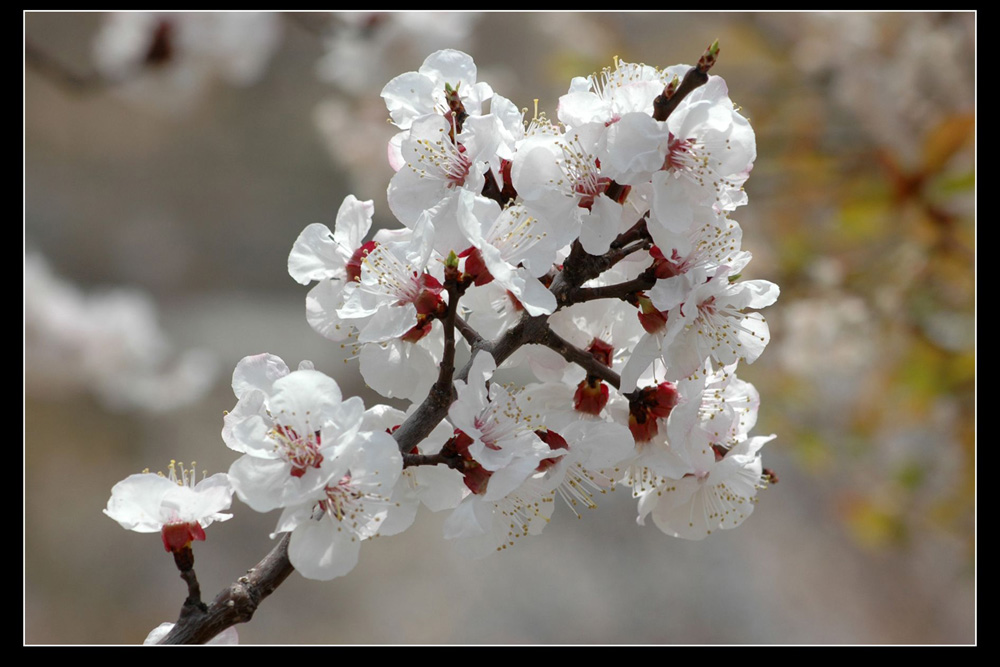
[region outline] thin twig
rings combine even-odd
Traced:
[[[200,586],[194,569],[181,571],[180,577],[186,582],[188,589],[188,596],[184,603],[184,607],[191,606],[203,609],[207,608],[201,600]]]
[[[224,630],[236,624],[248,622],[253,616],[259,604],[275,590],[294,570],[288,558],[288,545],[291,533],[286,533],[269,553],[243,576],[217,595],[214,601],[204,610],[188,605],[182,607],[180,618],[171,631],[160,643],[165,644],[198,644],[205,643]]]
[[[695,66],[689,69],[678,87],[669,97],[664,94],[657,97],[654,101],[653,118],[658,121],[665,121],[687,95],[697,88],[707,83],[709,77],[708,72],[717,60],[719,49],[717,39],[706,51]]]
[[[559,353],[565,360],[578,365],[587,371],[588,375],[595,376],[607,382],[616,388],[620,388],[620,376],[610,368],[597,360],[592,354],[575,346],[561,337],[548,327],[541,343]]]
[[[647,219],[650,213],[647,211],[631,228],[617,237],[610,245],[610,249],[617,249],[621,248],[635,240],[642,238],[649,238],[647,227]]]
[[[393,434],[402,454],[410,453],[418,444],[424,440],[443,418],[455,397],[454,378],[455,332],[458,306],[460,297],[458,265],[446,268],[445,286],[449,295],[447,310],[442,322],[444,329],[444,349],[438,377],[426,398],[417,409]]]
[[[425,465],[445,465],[450,468],[459,469],[463,464],[461,458],[448,455],[442,452],[434,454],[403,454],[403,468]]]
[[[651,289],[655,284],[655,277],[651,276],[647,271],[636,278],[619,284],[593,287],[576,287],[563,294],[565,304],[578,303],[600,299],[612,298],[627,301],[636,292]]]
[[[479,346],[481,350],[487,342],[479,334],[464,318],[456,315],[455,324],[461,334],[471,347]]]

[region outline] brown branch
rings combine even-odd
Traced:
[[[463,463],[462,458],[451,455],[445,454],[443,450],[435,454],[403,454],[403,468],[425,465],[445,465],[456,470],[462,467]]]
[[[455,333],[458,303],[460,299],[460,292],[458,281],[460,277],[457,267],[457,258],[454,266],[446,266],[445,273],[445,286],[449,296],[449,301],[446,313],[442,323],[444,330],[444,345],[441,363],[439,369],[439,376],[434,386],[435,390],[446,392],[450,398],[454,390],[452,382],[454,371],[455,341]]]
[[[470,324],[460,316],[456,316],[455,321],[455,326],[470,346],[474,347],[478,345],[480,349],[484,348],[487,341],[480,336]]]
[[[637,292],[650,289],[654,286],[656,281],[649,271],[645,271],[637,278],[617,284],[593,287],[575,287],[568,290],[561,295],[561,305],[566,305],[600,299],[606,299],[610,298],[629,301],[631,296]]]
[[[697,88],[707,83],[709,77],[708,72],[715,63],[719,52],[717,39],[706,51],[695,66],[688,70],[677,89],[668,94],[669,84],[663,94],[654,99],[652,117],[658,121],[665,121],[687,95]]]
[[[449,301],[446,313],[442,321],[444,328],[444,349],[438,377],[424,401],[403,423],[393,434],[401,452],[405,454],[412,452],[417,445],[424,440],[443,418],[455,397],[454,378],[455,333],[458,304],[460,298],[459,273],[456,259],[453,252],[448,261],[454,261],[455,265],[445,267],[445,286],[449,295]],[[462,372],[468,373],[467,367]]]
[[[201,600],[201,595],[200,586],[196,574],[193,569],[181,571],[180,577],[184,580],[188,587],[188,596],[184,603],[185,607],[191,606],[196,607],[204,611],[208,608]]]
[[[552,331],[547,322],[548,316],[530,316],[525,312],[517,324],[494,342],[485,341],[457,312],[461,289],[456,265],[446,265],[446,287],[450,299],[443,319],[445,344],[438,377],[427,397],[392,435],[403,453],[404,467],[442,464],[454,468],[462,466],[461,460],[442,451],[432,455],[410,454],[445,417],[455,397],[454,379],[466,380],[476,354],[481,350],[490,353],[498,366],[524,344],[542,344],[616,388],[620,388],[620,376],[589,353],[575,346]],[[181,570],[189,592],[178,621],[161,644],[204,643],[232,625],[250,621],[257,608],[294,570],[288,558],[288,550],[291,534],[287,532],[264,558],[234,583],[218,594],[208,607],[200,599],[200,589],[193,569]],[[652,244],[646,226],[646,214],[629,230],[618,236],[605,254],[596,257],[585,252],[578,240],[572,244],[571,251],[562,268],[552,279],[550,289],[560,307],[594,299],[613,298],[623,299],[634,292],[648,289],[656,282],[651,268],[635,279],[617,285],[583,288],[581,284],[600,275],[633,252],[649,248]],[[661,95],[654,103],[654,117],[663,121],[687,93],[708,81],[707,71],[714,63],[719,50],[716,42],[686,75],[677,90],[667,98]],[[79,86],[84,80],[58,67],[52,67],[26,42],[26,61],[42,71],[50,69],[50,76],[60,76],[71,85]],[[456,327],[472,348],[472,358],[456,375],[454,364]],[[290,15],[290,19],[306,27],[301,17]],[[632,401],[640,394],[638,390],[625,395]],[[493,178],[492,190],[500,190]]]
[[[459,291],[457,280],[445,278],[450,300],[443,321],[445,333],[445,349],[438,379],[424,402],[393,434],[401,451],[410,452],[444,419],[454,398],[454,379],[466,380],[476,352],[489,351],[498,366],[524,344],[543,344],[559,352],[564,358],[618,388],[621,382],[618,374],[597,361],[591,354],[577,348],[554,333],[547,324],[547,316],[530,316],[525,312],[518,323],[494,342],[487,341],[474,332],[457,314]],[[228,627],[249,621],[260,603],[278,587],[294,570],[287,553],[290,534],[285,534],[271,552],[244,576],[221,592],[207,609],[185,603],[176,625],[161,643],[168,644],[204,643]],[[554,278],[552,290],[556,295],[572,293],[573,289],[584,295],[594,293],[571,283],[563,274],[568,266],[573,280],[582,282],[598,275],[637,248],[628,247],[611,250],[601,257],[589,256],[580,248],[568,258],[563,271]],[[473,357],[457,374],[454,368],[454,331],[457,327],[471,344]],[[432,455],[404,454],[404,466],[442,464],[455,467],[452,458],[440,452]],[[626,289],[623,283],[613,288]]]
[[[580,366],[591,376],[595,376],[607,382],[616,388],[620,388],[620,376],[610,368],[597,360],[592,354],[575,346],[558,335],[546,326],[546,331],[540,343],[559,353],[565,359]]]
[[[476,354],[480,351],[486,351],[491,354],[498,366],[523,344],[540,342],[547,326],[546,322],[547,316],[532,317],[525,313],[517,324],[494,342],[490,343],[480,338],[478,342],[472,345],[472,356],[464,367],[453,376],[455,380],[466,380]],[[446,415],[453,399],[454,386],[446,399],[443,392],[435,392],[433,388],[426,400],[403,423],[393,434],[402,452],[409,452],[427,437]]]
[[[213,602],[205,609],[186,604],[182,608],[179,619],[168,635],[162,640],[161,644],[200,644],[206,642],[224,630],[236,624],[248,622],[253,616],[259,604],[275,590],[291,573],[294,569],[289,560],[287,551],[291,533],[286,533],[268,555],[235,582],[218,594]]]
[[[587,255],[580,246],[580,253],[573,257],[579,242],[574,243],[574,249],[565,263],[563,271],[558,274],[553,281],[550,289],[556,297],[558,303],[562,305],[569,305],[574,302],[566,296],[580,287],[583,283],[600,275],[629,255],[637,251],[650,247],[650,241],[642,240],[630,246],[619,248],[611,248],[606,254],[599,256]],[[571,265],[571,260],[576,260]]]
[[[618,249],[623,247],[636,240],[643,239],[650,239],[647,228],[647,219],[650,213],[647,211],[631,228],[617,237],[610,245],[610,249]]]

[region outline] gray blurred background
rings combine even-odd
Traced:
[[[139,643],[155,625],[175,619],[186,592],[157,536],[127,532],[101,513],[114,483],[144,468],[164,470],[172,458],[218,473],[237,458],[220,439],[223,412],[235,404],[228,378],[240,357],[263,352],[278,354],[292,367],[307,358],[370,406],[379,399],[362,385],[356,362],[312,331],[304,318],[305,289],[287,276],[287,254],[300,231],[313,221],[331,224],[345,194],[376,200],[376,225],[395,226],[385,203],[385,143],[393,132],[378,93],[391,76],[416,69],[430,51],[448,46],[467,50],[495,91],[528,108],[535,97],[552,118],[570,79],[612,65],[612,57],[662,66],[695,61],[714,38],[723,46],[717,68],[758,135],[758,158],[747,188],[751,203],[734,214],[756,259],[743,275],[778,282],[783,297],[766,313],[774,339],[757,364],[739,370],[763,395],[757,434],[778,433],[762,454],[781,482],[760,494],[757,510],[741,528],[690,543],[635,524],[635,502],[621,489],[579,521],[561,505],[544,533],[486,561],[464,562],[440,536],[445,515],[421,511],[409,532],[364,543],[358,568],[333,582],[310,582],[294,573],[239,631],[241,643],[969,643],[975,641],[974,218],[975,14],[503,14],[448,16],[407,33],[388,16],[365,24],[325,15],[276,16],[279,40],[257,80],[239,85],[212,79],[177,111],[169,91],[147,96],[97,78],[75,89],[49,67],[25,69],[25,256],[43,255],[51,271],[84,296],[127,288],[149,298],[168,346],[163,365],[197,348],[209,383],[176,406],[123,406],[96,392],[87,374],[60,381],[65,363],[26,314],[25,411],[25,642],[30,643]],[[208,599],[266,553],[278,514],[258,515],[234,499],[234,519],[211,527],[194,551],[203,593]],[[59,66],[82,76],[94,71],[93,46],[103,14],[27,13],[25,41]],[[347,44],[360,59],[352,80],[317,64]],[[26,313],[40,301],[26,264]]]

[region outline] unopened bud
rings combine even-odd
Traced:
[[[702,73],[707,73],[717,61],[718,56],[720,49],[718,40],[716,39],[708,48],[698,61],[697,67]]]

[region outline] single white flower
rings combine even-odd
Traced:
[[[669,311],[664,338],[672,342],[664,348],[662,358],[672,378],[678,379],[689,376],[709,358],[722,365],[732,364],[739,360],[754,363],[771,339],[768,326],[763,316],[756,312],[744,313],[747,308],[759,309],[773,304],[779,296],[778,286],[766,280],[730,281],[731,268],[723,264],[709,277],[706,269],[695,269],[685,274],[659,281],[649,292],[649,297],[659,311]]]
[[[571,129],[589,123],[598,122],[608,126],[614,125],[626,114],[633,112],[653,113],[653,100],[663,92],[664,86],[676,76],[682,76],[686,70],[685,66],[674,66],[662,72],[650,66],[615,60],[615,68],[605,68],[599,73],[585,77],[574,77],[568,93],[559,98],[558,119]]]
[[[405,241],[379,243],[361,259],[360,279],[356,287],[336,314],[342,320],[354,321],[359,330],[358,341],[362,343],[382,342],[402,338],[414,343],[428,333],[434,317],[444,308],[441,282],[427,270],[433,252],[434,228],[427,215],[423,215]]]
[[[361,542],[376,535],[397,503],[392,499],[393,491],[402,470],[402,459],[394,438],[383,432],[360,432],[355,439],[356,447],[338,458],[328,481],[310,497],[298,504],[286,507],[279,519],[276,533],[292,532],[289,547],[289,560],[302,575],[311,579],[328,580],[347,574],[357,563]]]
[[[678,480],[666,480],[656,487],[645,492],[640,499],[638,523],[643,526],[646,515],[651,515],[656,526],[666,534],[699,541],[719,529],[730,529],[738,526],[753,512],[757,491],[765,482],[758,450],[775,435],[750,438],[737,445],[720,457],[713,448],[693,458],[694,471]]]
[[[415,228],[417,221],[427,215],[435,230],[434,248],[442,255],[463,249],[457,218],[458,197],[463,190],[476,194],[482,192],[489,163],[496,160],[496,152],[500,139],[500,121],[492,115],[468,117],[461,133],[454,133],[455,128],[444,116],[430,115],[415,120],[411,129],[401,144],[401,155],[405,163],[391,179],[387,192],[388,203],[394,215],[407,226]]]
[[[513,205],[503,210],[493,201],[464,190],[458,197],[458,223],[465,237],[481,258],[488,280],[477,277],[477,284],[493,279],[513,295],[530,315],[552,314],[556,308],[555,297],[522,263],[534,269],[539,276],[551,269],[557,249],[546,243],[546,235],[536,219],[527,214],[523,207]]]
[[[239,401],[234,410],[226,415],[222,438],[230,448],[245,454],[230,467],[229,475],[240,499],[257,511],[264,512],[302,502],[324,486],[342,468],[338,459],[354,450],[364,408],[358,396],[343,401],[337,382],[314,369],[305,361],[297,371],[290,373],[282,360],[274,355],[263,354],[244,358],[234,372],[233,387]]]
[[[512,465],[517,459],[532,459],[537,466],[547,448],[540,448],[537,437],[533,432],[537,425],[533,415],[522,408],[515,395],[499,384],[488,382],[496,368],[494,359],[488,352],[479,352],[475,357],[466,382],[455,380],[457,398],[449,407],[449,418],[452,424],[473,440],[468,446],[468,453],[487,470],[496,472]],[[528,465],[527,470],[533,470],[535,465]]]
[[[360,277],[361,261],[365,255],[376,247],[376,241],[362,242],[371,227],[374,210],[373,201],[361,201],[349,194],[341,204],[336,217],[335,231],[331,233],[327,225],[315,223],[306,227],[296,240],[288,257],[288,271],[292,278],[303,285],[319,281],[306,297],[307,319],[313,328],[326,337],[336,341],[344,340],[352,330],[350,324],[342,322],[337,313],[355,288]]]
[[[568,244],[578,237],[585,250],[590,254],[599,255],[607,251],[613,239],[622,229],[626,213],[621,203],[627,197],[628,191],[619,187],[612,188],[612,179],[603,173],[596,155],[597,142],[604,129],[600,123],[590,123],[561,135],[541,134],[525,140],[512,160],[511,179],[529,214],[541,220],[547,233],[555,234],[559,245]]]
[[[483,558],[514,545],[517,540],[523,537],[540,534],[551,517],[554,505],[554,498],[550,485],[546,483],[541,473],[532,474],[533,469],[529,468],[522,476],[522,480],[513,488],[491,493],[488,485],[485,494],[469,494],[444,523],[444,538],[455,540],[458,550],[473,558]]]
[[[233,516],[223,512],[230,507],[233,490],[227,475],[220,473],[197,481],[195,470],[187,470],[172,460],[167,475],[146,472],[132,475],[116,484],[104,512],[126,529],[145,533],[160,532],[166,550],[176,552],[188,546],[192,540],[205,540],[204,529],[214,522],[227,520]]]
[[[481,114],[482,103],[488,100],[494,93],[486,82],[477,82],[477,69],[471,57],[463,52],[452,49],[445,49],[431,54],[427,57],[418,71],[405,73],[394,78],[384,87],[381,94],[385,101],[393,123],[402,130],[408,130],[416,119],[431,114],[443,114],[448,111],[446,84],[457,93],[467,113],[473,116]]]

